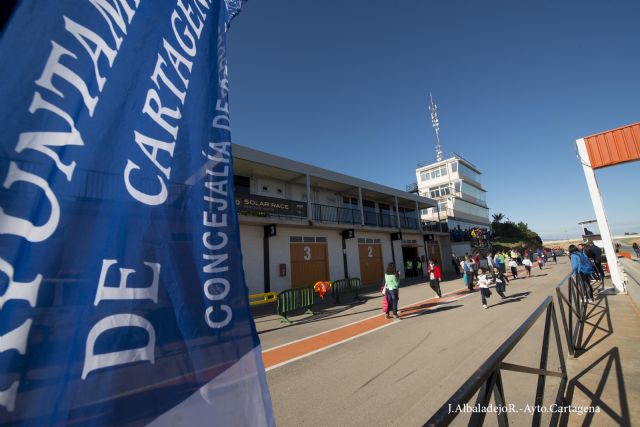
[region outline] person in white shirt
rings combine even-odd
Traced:
[[[512,258],[509,262],[509,266],[512,274],[512,279],[517,279],[517,261],[513,259]]]
[[[523,261],[523,265],[524,265],[527,272],[527,274],[529,278],[531,277],[531,273],[532,263],[530,259],[529,258],[525,258]]]
[[[492,280],[487,278],[484,268],[478,268],[478,279],[477,284],[480,290],[482,304],[484,309],[488,308],[487,304],[487,300],[491,295],[491,291],[489,290],[489,286]]]

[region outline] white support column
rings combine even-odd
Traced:
[[[361,187],[358,187],[358,201],[361,217],[361,225],[365,225],[364,218],[363,199],[362,195],[362,191]]]
[[[617,292],[626,293],[624,281],[621,273],[618,267],[617,255],[616,255],[601,195],[594,171],[591,166],[584,138],[576,140],[579,157],[582,164],[589,192],[595,213],[597,222],[604,246],[612,282]]]
[[[311,193],[311,185],[310,176],[308,173],[306,176],[306,181],[307,201],[307,207],[308,221],[312,221],[313,217],[312,216]]]

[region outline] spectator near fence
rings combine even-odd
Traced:
[[[571,271],[579,285],[581,285],[584,290],[586,298],[588,302],[593,302],[593,289],[590,282],[591,276],[593,269],[589,260],[575,245],[569,245],[569,254],[571,262]]]
[[[602,250],[595,245],[591,243],[592,244],[586,244],[582,245],[584,254],[593,261],[595,269],[598,274],[601,281],[604,285],[604,279],[605,273],[602,264]]]

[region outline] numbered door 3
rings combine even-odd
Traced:
[[[303,243],[299,244],[290,244],[291,264],[291,282],[292,288],[312,286],[318,281],[326,281],[330,280],[329,276],[328,261],[328,249],[326,244],[318,243]]]
[[[384,276],[384,271],[382,255],[382,249],[381,244],[360,244],[359,247],[360,269],[361,281],[364,284],[369,284],[382,283]]]

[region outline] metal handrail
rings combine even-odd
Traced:
[[[570,355],[574,355],[578,345],[579,336],[580,332],[583,328],[584,320],[586,313],[586,304],[584,301],[584,291],[570,272],[555,288],[557,297],[568,349]],[[568,285],[568,297],[562,294],[561,289],[567,283]],[[567,304],[568,308],[568,312],[566,315],[563,302]],[[577,320],[574,325],[574,315]]]
[[[576,279],[570,272],[556,287],[556,295],[565,333],[569,355],[574,356],[577,350],[582,350],[581,343],[585,325],[587,318],[587,295],[585,295],[584,289],[580,282],[582,278]],[[568,297],[562,294],[561,289],[567,283],[568,285]],[[568,306],[565,314],[565,302]],[[593,289],[594,294],[599,287]]]
[[[521,325],[471,376],[424,425],[427,426],[445,426],[450,424],[458,414],[457,410],[451,412],[450,408],[464,405],[479,391],[476,405],[487,406],[493,392],[497,406],[506,407],[501,370],[506,370],[537,375],[538,379],[535,403],[535,407],[542,405],[545,391],[545,380],[547,376],[559,377],[561,380],[555,403],[561,405],[563,400],[568,378],[562,350],[560,335],[554,308],[553,297],[549,295],[544,301]],[[546,315],[541,355],[539,367],[529,367],[502,362],[521,340],[545,311]],[[550,330],[553,327],[561,368],[561,372],[547,371],[547,365]],[[481,425],[484,421],[486,413],[481,411],[472,413],[469,425]],[[508,426],[508,421],[507,411],[499,411],[497,414],[499,426]],[[541,422],[541,413],[537,411],[533,413],[532,426],[539,426]],[[559,412],[553,412],[550,425],[555,426],[559,420]]]

